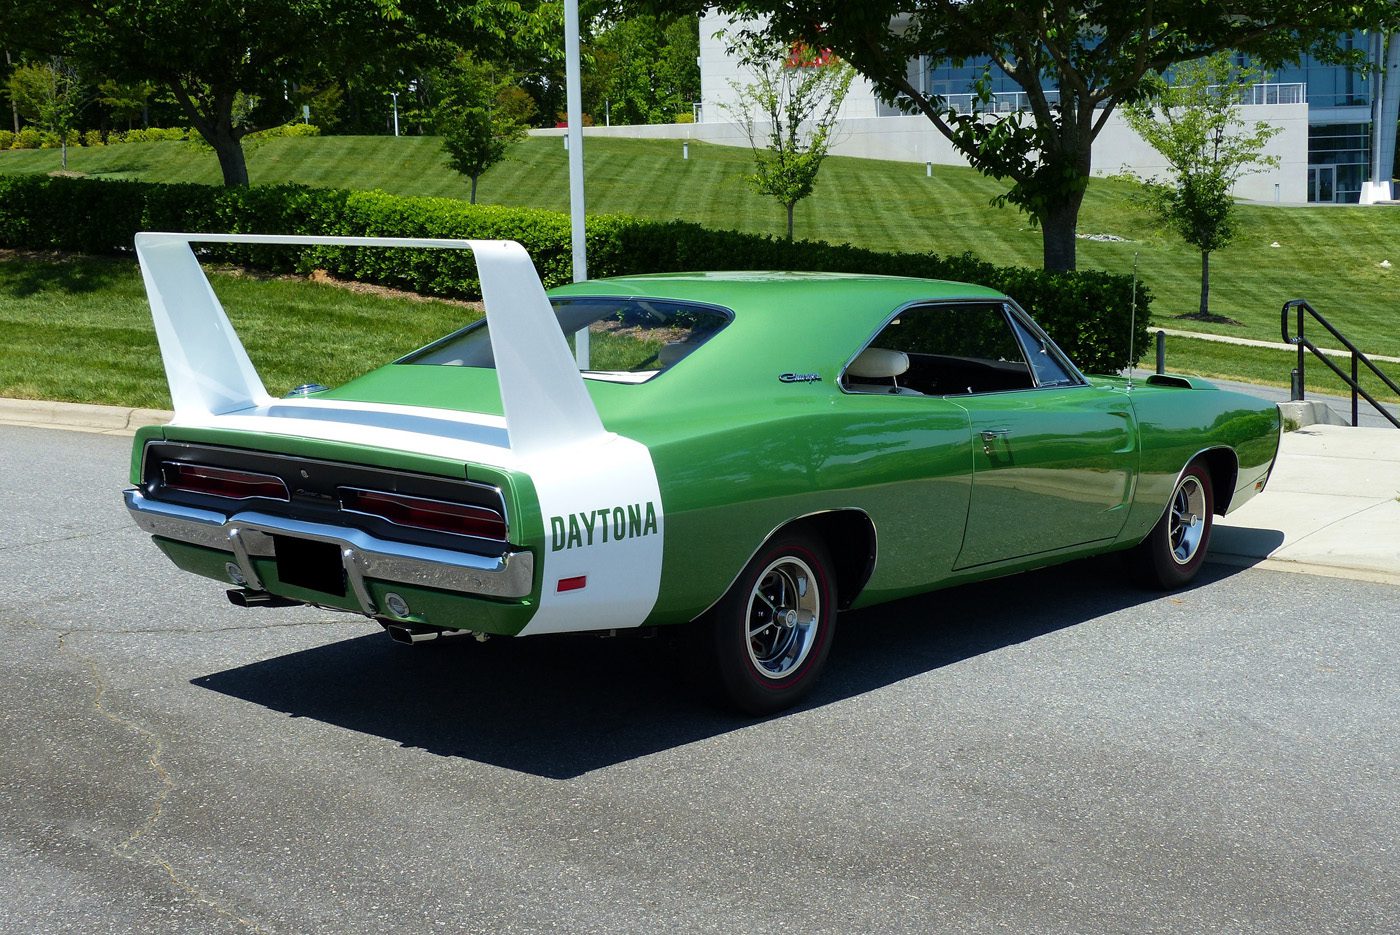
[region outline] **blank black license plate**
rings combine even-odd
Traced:
[[[281,583],[343,597],[346,592],[345,574],[339,546],[331,543],[286,536],[272,536],[278,577]]]

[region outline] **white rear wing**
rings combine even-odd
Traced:
[[[135,248],[148,294],[177,422],[205,423],[251,411],[274,414],[280,401],[270,397],[193,252],[192,244],[202,243],[470,250],[475,255],[504,411],[509,450],[519,458],[606,435],[606,433],[526,249],[514,241],[234,234],[142,233],[135,235]],[[471,422],[444,420],[438,430],[460,426],[462,441],[481,442],[480,431]],[[308,398],[297,403],[313,410],[338,408],[335,402]]]

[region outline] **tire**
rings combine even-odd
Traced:
[[[1214,499],[1211,478],[1203,463],[1197,461],[1188,466],[1179,479],[1163,515],[1152,531],[1134,550],[1132,555],[1135,577],[1146,587],[1169,590],[1184,586],[1195,577],[1204,561],[1213,527]]]
[[[726,705],[752,715],[771,714],[793,706],[812,688],[828,656],[835,628],[836,598],[830,560],[823,545],[807,536],[789,535],[773,539],[760,550],[721,600],[708,613],[695,622],[695,652],[702,683]]]

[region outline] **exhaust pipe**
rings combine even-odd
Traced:
[[[390,638],[395,642],[406,645],[410,645],[435,639],[439,637],[443,632],[440,628],[411,623],[393,623],[381,621],[381,624]]]
[[[403,645],[411,645],[440,638],[475,635],[479,641],[484,641],[486,634],[473,634],[471,630],[448,629],[409,622],[395,622],[380,620],[381,625],[392,640]]]
[[[226,592],[229,602],[237,606],[248,608],[276,608],[300,606],[302,602],[278,596],[262,591],[244,588],[242,589],[231,589]]]

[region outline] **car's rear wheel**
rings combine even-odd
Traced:
[[[1136,577],[1146,586],[1164,589],[1181,587],[1191,581],[1198,572],[1207,552],[1213,526],[1214,499],[1211,478],[1204,464],[1198,461],[1189,465],[1178,480],[1166,510],[1148,537],[1136,547],[1133,557]]]
[[[771,541],[756,555],[721,601],[696,623],[698,661],[704,678],[725,703],[751,714],[769,714],[791,706],[810,690],[826,660],[834,631],[836,606],[830,560],[824,547],[807,536],[791,535]]]

